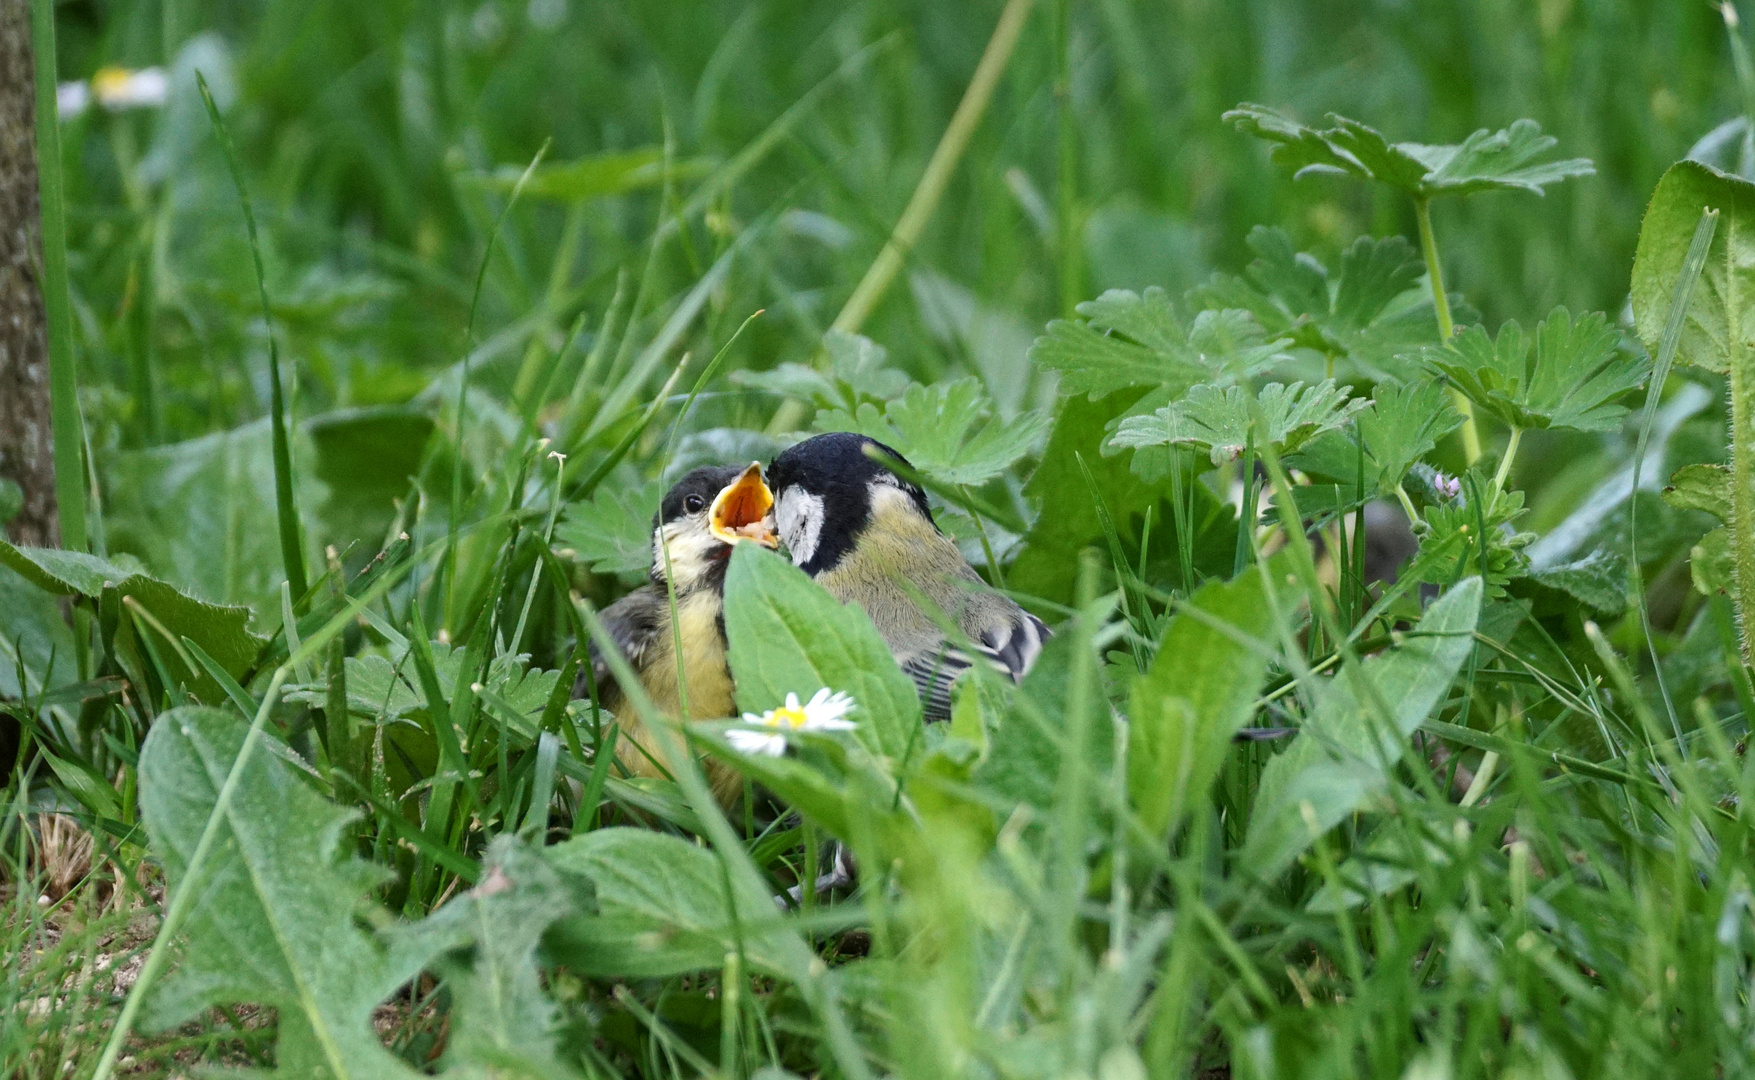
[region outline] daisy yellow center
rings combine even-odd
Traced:
[[[791,708],[783,706],[773,710],[770,721],[774,727],[788,727],[792,729],[800,729],[805,725],[808,719],[806,711],[802,708]]]

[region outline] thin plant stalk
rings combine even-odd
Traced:
[[[830,329],[856,334],[893,282],[937,206],[1011,58],[1033,0],[1008,0],[968,85],[890,237],[840,310]],[[803,418],[805,405],[790,399],[782,404],[770,425],[770,431],[786,431],[796,426]]]
[[[57,99],[56,41],[53,0],[32,0],[32,41],[35,63],[35,127],[43,257],[42,294],[48,321],[51,417],[57,508],[61,547],[84,552],[88,544],[81,455],[83,425],[78,402],[65,227],[65,196]]]
[[[1429,199],[1415,199],[1415,205],[1419,236],[1433,298],[1441,345],[1448,344],[1453,337],[1455,329],[1446,293],[1441,264],[1431,222]],[[1481,445],[1471,401],[1459,391],[1452,388],[1453,400],[1464,421],[1461,430],[1466,463],[1472,466],[1481,454]]]
[[[295,600],[302,600],[308,588],[303,556],[303,542],[294,493],[285,401],[272,312],[266,290],[265,276],[256,221],[233,143],[203,74],[197,71],[198,88],[224,155],[243,210],[269,348],[271,439],[279,536],[286,581]]]
[[[1056,218],[1062,317],[1070,319],[1076,315],[1076,306],[1083,293],[1079,214],[1077,200],[1078,132],[1074,122],[1071,93],[1071,0],[1054,0],[1054,19],[1055,80],[1053,85],[1058,141],[1057,209]]]

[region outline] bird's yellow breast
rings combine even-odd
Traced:
[[[735,701],[719,619],[723,606],[721,596],[707,589],[678,600],[674,625],[666,606],[660,629],[639,666],[640,680],[657,709],[669,718],[685,715],[682,703],[686,692],[687,714],[691,719],[722,719],[735,715]],[[618,694],[605,704],[615,713],[622,733],[617,756],[634,775],[655,777],[663,775],[658,764],[666,761],[652,732],[648,731],[631,705]],[[730,806],[742,788],[740,775],[714,761],[705,762],[708,780],[721,804]],[[675,646],[679,635],[684,648],[680,676]],[[665,770],[674,776],[676,770],[667,763]]]

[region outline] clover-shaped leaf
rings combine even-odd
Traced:
[[[1083,320],[1054,320],[1030,348],[1030,360],[1061,372],[1061,389],[1070,394],[1089,393],[1093,399],[1120,389],[1135,387],[1167,387],[1175,394],[1201,382],[1228,382],[1265,369],[1284,359],[1291,339],[1267,334],[1247,310],[1204,310],[1185,322],[1164,290],[1153,287],[1140,294],[1125,290],[1109,290],[1097,299],[1077,305]]]
[[[1388,142],[1380,132],[1357,121],[1329,113],[1330,128],[1312,128],[1264,106],[1245,103],[1223,115],[1241,131],[1277,144],[1272,157],[1301,176],[1310,173],[1336,173],[1384,183],[1417,199],[1468,194],[1485,190],[1521,190],[1541,193],[1546,185],[1595,172],[1589,159],[1539,160],[1558,143],[1533,120],[1523,119],[1498,132],[1476,131],[1460,144],[1434,145]]]
[[[1030,450],[1047,429],[1049,420],[1039,413],[1026,412],[1006,422],[998,419],[978,380],[972,377],[928,386],[913,384],[900,399],[890,402],[881,413],[874,403],[862,403],[854,414],[841,409],[820,411],[815,421],[818,429],[856,431],[895,447],[918,470],[944,482],[954,484],[981,484],[999,475]]]
[[[580,560],[588,564],[594,572],[630,578],[645,575],[652,564],[652,519],[664,493],[664,482],[655,480],[635,487],[618,490],[608,485],[601,486],[590,501],[569,506],[565,519],[556,526],[555,538],[561,544],[574,550]]]
[[[1171,444],[1205,450],[1215,465],[1241,456],[1249,442],[1252,424],[1251,398],[1245,387],[1204,384],[1193,388],[1185,397],[1144,416],[1132,416],[1122,421],[1110,442],[1116,447],[1133,448]],[[1271,443],[1280,454],[1290,453],[1321,432],[1336,429],[1370,404],[1366,399],[1348,400],[1347,390],[1329,379],[1317,385],[1269,383],[1254,397],[1263,423],[1256,444]]]
[[[1309,441],[1298,454],[1297,464],[1303,471],[1339,481],[1350,489],[1358,475],[1360,442],[1365,454],[1364,477],[1367,494],[1390,494],[1415,464],[1436,447],[1437,441],[1460,426],[1462,418],[1452,405],[1448,392],[1439,382],[1428,380],[1415,383],[1381,382],[1375,389],[1373,402],[1354,417],[1359,441],[1347,429],[1327,431]]]
[[[1374,364],[1431,338],[1434,324],[1430,297],[1417,285],[1424,269],[1417,251],[1402,237],[1359,238],[1343,252],[1335,273],[1310,253],[1298,252],[1284,230],[1257,226],[1246,240],[1256,255],[1241,277],[1217,274],[1189,293],[1190,301],[1205,308],[1246,310],[1270,336],[1290,338],[1294,344],[1335,357],[1347,357]]]
[[[865,337],[832,329],[824,335],[823,346],[831,366],[827,372],[802,364],[789,362],[767,372],[740,371],[733,373],[732,378],[736,383],[811,402],[821,408],[856,410],[862,402],[890,400],[910,383],[906,374],[887,365],[887,350]]]
[[[1599,431],[1615,428],[1629,411],[1613,399],[1643,384],[1651,369],[1648,359],[1623,350],[1621,334],[1598,312],[1574,320],[1565,307],[1558,307],[1538,326],[1532,341],[1515,320],[1503,325],[1496,340],[1478,325],[1461,333],[1444,349],[1427,349],[1423,359],[1480,407],[1516,429],[1545,428]]]

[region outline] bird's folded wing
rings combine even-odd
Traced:
[[[978,661],[1004,673],[1013,681],[1019,683],[1033,664],[1050,632],[1040,620],[1020,609],[1014,617],[982,635],[971,651],[940,641],[937,648],[897,658],[900,666],[916,685],[927,721],[948,720],[951,716],[953,684]]]
[[[628,594],[601,612],[599,618],[608,634],[636,672],[641,670],[644,656],[661,630],[666,607],[654,588],[647,586]],[[610,685],[612,675],[609,662],[595,639],[589,646],[591,669],[600,697]],[[578,699],[589,694],[585,671],[581,671],[575,683],[573,696]]]

